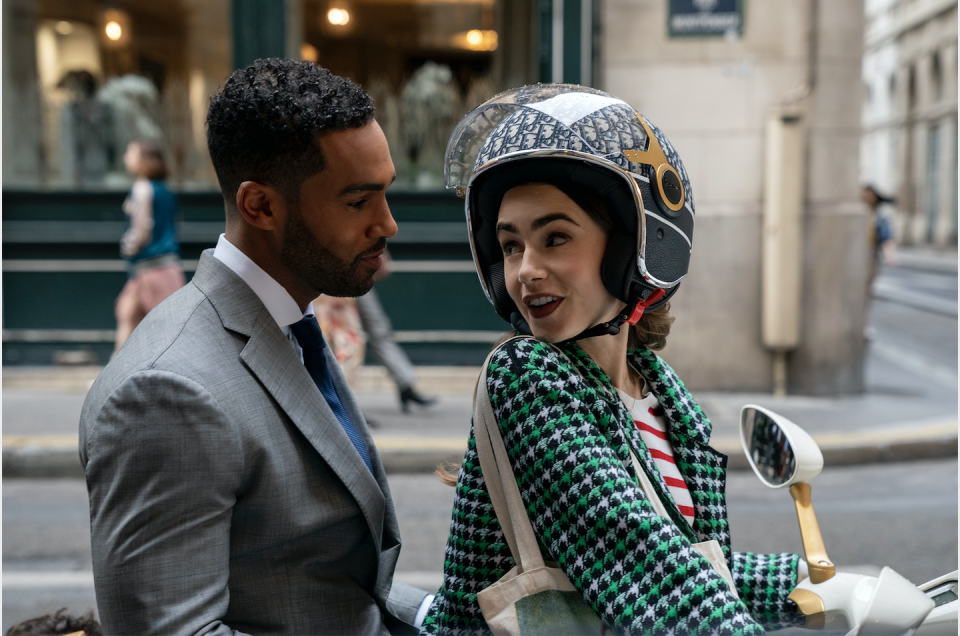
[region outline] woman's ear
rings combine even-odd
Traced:
[[[241,218],[247,223],[263,231],[274,232],[282,229],[285,224],[287,212],[287,203],[284,196],[272,186],[253,181],[245,181],[239,185],[236,197],[236,207]]]

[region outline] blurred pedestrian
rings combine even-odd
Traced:
[[[121,255],[129,262],[129,278],[117,299],[115,309],[117,323],[115,351],[119,350],[136,327],[150,311],[171,294],[186,283],[180,261],[176,224],[178,214],[176,197],[167,187],[164,181],[167,171],[162,149],[158,142],[150,140],[137,140],[129,143],[123,158],[127,170],[136,177],[130,192],[123,205],[123,210],[128,218],[128,227],[121,239],[120,246]]]
[[[102,636],[101,625],[94,619],[92,611],[80,616],[76,616],[68,612],[65,607],[54,613],[23,621],[12,626],[5,632],[5,636]]]
[[[355,391],[358,369],[363,363],[366,349],[363,330],[356,298],[321,295],[313,301],[314,314],[321,329],[348,382]]]
[[[414,387],[416,380],[414,368],[405,352],[395,341],[391,321],[383,309],[375,289],[371,289],[368,293],[356,299],[356,305],[368,345],[374,355],[387,371],[397,388],[402,410],[409,413],[410,403],[418,404],[422,407],[429,407],[436,403],[436,397],[422,396]],[[384,265],[375,277],[375,281],[383,280],[390,275],[390,260],[386,252]]]
[[[879,193],[871,184],[863,186],[862,199],[868,208],[868,234],[872,260],[868,284],[873,282],[879,270],[881,264],[895,265],[897,261],[895,249],[896,245],[891,224],[879,209],[882,204],[895,204],[895,199]]]

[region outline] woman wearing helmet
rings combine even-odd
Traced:
[[[692,193],[683,165],[662,132],[623,102],[597,90],[567,85],[535,85],[499,94],[467,115],[455,131],[447,148],[446,182],[465,198],[471,246],[483,289],[499,315],[528,337],[511,339],[497,349],[488,363],[486,388],[530,522],[545,558],[555,562],[591,607],[614,633],[758,633],[802,620],[787,597],[799,580],[800,559],[794,554],[731,553],[724,494],[726,457],[709,448],[711,425],[671,368],[652,351],[663,347],[670,323],[667,301],[687,272],[695,217]],[[487,491],[473,429],[459,474],[442,586],[423,623],[424,634],[481,634],[490,632],[476,595],[505,575],[515,563]],[[712,564],[694,544],[717,541]],[[657,494],[648,499],[638,479]]]

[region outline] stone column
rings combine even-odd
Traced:
[[[860,201],[858,154],[860,134],[861,68],[863,16],[863,3],[859,0],[818,0],[815,53],[813,57],[815,84],[805,104],[808,133],[807,195],[802,332],[800,346],[789,359],[788,385],[791,392],[820,394],[860,392],[863,388],[864,320],[868,296],[867,280],[871,255],[868,243],[866,209]]]
[[[5,0],[2,4],[3,26],[3,151],[3,187],[37,187],[43,180],[43,152],[41,128],[41,98],[37,79],[36,42],[37,18],[34,0]]]

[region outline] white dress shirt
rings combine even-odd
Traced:
[[[289,326],[305,317],[314,315],[312,301],[302,313],[296,302],[285,288],[284,288],[245,254],[226,239],[221,233],[213,255],[242,279],[259,298],[290,342],[303,363],[302,350]]]
[[[294,350],[303,362],[302,350],[289,326],[305,317],[314,315],[312,301],[302,313],[295,300],[281,285],[221,234],[213,255],[242,279],[259,298],[290,342]],[[420,628],[430,605],[434,599],[434,595],[429,595],[423,600],[416,617],[414,628]]]

